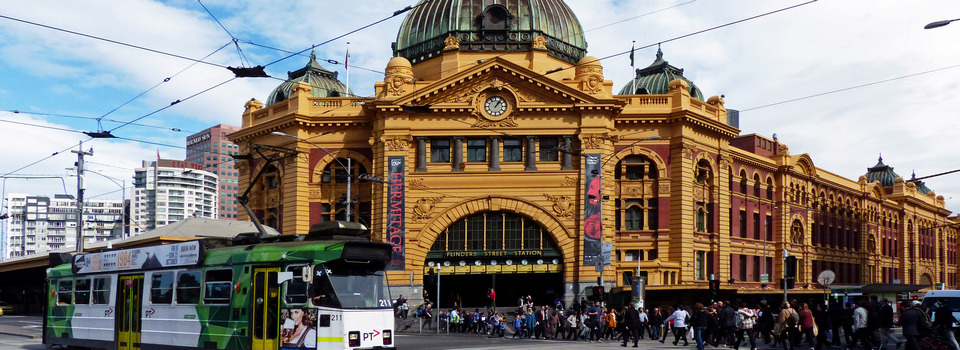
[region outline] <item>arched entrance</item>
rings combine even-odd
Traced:
[[[531,295],[536,305],[552,305],[555,298],[563,296],[563,264],[562,253],[549,232],[531,218],[508,211],[484,211],[464,217],[452,223],[440,233],[426,256],[424,268],[425,288],[430,295],[431,300],[437,300],[437,284],[439,280],[439,301],[442,308],[453,306],[453,301],[466,308],[481,308],[487,306],[487,288],[496,288],[498,308],[517,308],[519,296]]]

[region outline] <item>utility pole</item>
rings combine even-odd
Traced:
[[[93,152],[92,148],[87,152],[83,151],[82,146],[82,140],[79,145],[79,151],[75,150],[70,152],[78,154],[78,160],[76,164],[78,173],[77,182],[77,215],[76,220],[77,224],[76,253],[83,253],[83,218],[84,192],[85,188],[84,181],[84,156],[87,155],[93,156]]]
[[[346,221],[352,221],[351,218],[352,197],[351,188],[354,177],[352,173],[352,159],[348,157],[347,160],[347,169],[345,169],[347,173],[346,205],[345,211],[346,217]]]

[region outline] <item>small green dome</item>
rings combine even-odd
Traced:
[[[348,91],[346,86],[337,79],[338,73],[329,71],[324,68],[317,62],[315,53],[311,52],[310,60],[306,66],[294,72],[288,72],[288,80],[273,90],[269,96],[266,105],[268,106],[287,99],[290,97],[293,86],[300,82],[307,82],[311,87],[311,92],[313,97],[341,97],[354,96],[352,91]]]
[[[865,176],[868,183],[872,183],[878,181],[885,187],[893,186],[896,178],[901,177],[892,170],[895,168],[885,165],[882,161],[882,156],[878,158],[878,162],[875,166],[868,168],[868,171]]]
[[[912,175],[911,179],[906,182],[910,183],[911,182],[915,184],[916,186],[917,191],[922,194],[927,194],[931,192],[933,192],[933,190],[926,186],[924,182],[916,179],[916,176],[915,171]]]
[[[570,8],[561,0],[421,0],[416,7],[407,14],[399,30],[397,40],[393,46],[395,56],[405,57],[413,64],[440,56],[445,46],[444,40],[452,36],[460,40],[460,52],[526,52],[534,50],[533,39],[544,35],[546,50],[549,55],[570,63],[575,63],[585,55],[587,46],[581,24]]]
[[[697,99],[703,101],[703,96],[699,88],[691,81],[683,76],[683,70],[673,66],[663,59],[663,52],[658,48],[655,61],[646,68],[636,70],[635,83],[635,88],[631,88],[634,86],[634,80],[628,81],[626,85],[620,90],[619,95],[650,94],[665,94],[669,92],[669,82],[676,79],[681,79],[685,81],[689,84],[689,92],[692,97]]]

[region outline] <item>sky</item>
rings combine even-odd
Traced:
[[[349,86],[357,95],[370,96],[389,58],[403,14],[339,39],[329,40],[388,17],[418,0],[300,1],[172,0],[78,1],[5,1],[0,6],[0,161],[1,194],[20,193],[47,195],[76,192],[75,163],[79,143],[95,154],[86,157],[88,170],[86,198],[122,199],[121,188],[130,188],[133,172],[144,160],[185,158],[185,137],[217,124],[240,125],[244,103],[254,97],[262,102],[289,72],[305,66],[309,52],[291,55],[323,42],[315,49],[325,68],[347,75],[342,64],[348,46],[350,54]],[[856,181],[880,157],[902,177],[931,175],[960,168],[960,93],[960,22],[926,31],[926,23],[960,17],[960,2],[953,0],[840,0],[798,1],[742,0],[567,0],[586,31],[589,55],[602,58],[627,51],[635,41],[637,69],[654,61],[658,42],[668,63],[684,69],[684,75],[698,85],[705,97],[723,94],[727,108],[740,110],[741,134],[777,135],[793,154],[808,153],[817,167]],[[948,210],[960,212],[960,173],[926,179],[927,186],[946,198]],[[616,92],[632,78],[627,55],[603,59],[605,78],[614,81]],[[224,67],[263,65],[271,78],[231,79],[234,75]],[[109,131],[119,139],[90,139],[81,132]],[[758,18],[753,17],[792,6],[796,7]],[[712,30],[708,29],[745,19],[749,20]]]

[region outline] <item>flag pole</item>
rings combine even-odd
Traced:
[[[633,41],[630,57],[631,65],[631,72],[633,77],[632,82],[632,89],[630,93],[631,95],[636,94],[636,72],[635,68],[634,59],[635,41]]]
[[[345,94],[349,96],[350,94],[351,96],[349,85],[350,85],[349,64],[349,59],[350,55],[349,52],[349,48],[350,42],[347,42],[347,47],[345,60],[344,65],[345,63],[346,77],[345,81],[346,83],[346,89]]]

